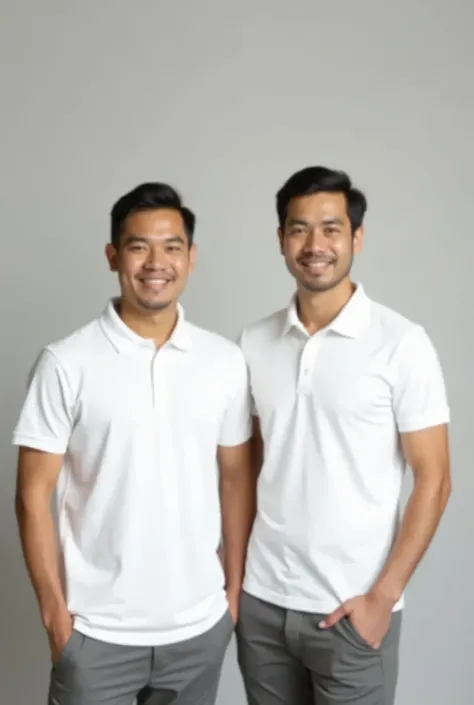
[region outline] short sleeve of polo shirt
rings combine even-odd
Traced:
[[[444,379],[438,355],[430,339],[424,329],[420,326],[415,326],[403,339],[400,344],[395,357],[393,388],[393,408],[399,432],[403,433],[416,431],[442,424],[448,423],[450,419],[450,413]]]
[[[242,351],[246,363],[248,374],[249,395],[250,411],[251,417],[258,417],[258,414],[254,397],[252,393],[252,388],[247,358],[246,341],[245,328],[240,334],[236,341],[239,347]]]
[[[38,358],[29,375],[27,393],[13,435],[13,445],[27,447],[55,454],[63,454],[67,448],[73,424],[71,389],[65,371],[56,357],[50,350],[44,349]]]
[[[228,401],[223,423],[221,429],[219,440],[219,446],[232,446],[239,445],[248,441],[251,436],[251,405],[247,366],[243,355],[240,349],[236,348],[236,353],[230,374],[230,379]]]

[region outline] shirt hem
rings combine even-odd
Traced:
[[[201,635],[205,633],[215,626],[224,616],[228,608],[227,604],[222,608],[217,611],[208,619],[192,626],[180,627],[173,630],[141,633],[142,632],[99,628],[91,626],[78,616],[74,617],[74,629],[85,636],[103,642],[123,646],[130,646],[147,647],[169,645],[185,641]]]
[[[284,595],[265,588],[251,581],[245,581],[243,588],[244,592],[256,598],[282,608],[313,614],[320,614],[324,615],[329,614],[338,608],[342,603],[335,598],[331,598],[319,599],[296,596]],[[395,612],[402,610],[404,606],[404,596],[397,602],[392,611]]]

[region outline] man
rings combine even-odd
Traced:
[[[119,273],[120,297],[109,301],[104,313],[96,320],[43,350],[35,367],[13,441],[19,449],[17,512],[24,554],[51,646],[52,667],[49,705],[132,705],[136,698],[139,705],[211,705],[215,700],[222,661],[236,622],[248,536],[254,515],[249,446],[251,427],[246,364],[238,345],[188,323],[178,300],[195,262],[196,250],[193,240],[195,217],[169,185],[149,183],[138,187],[117,201],[111,212],[112,238],[105,251],[111,271]],[[57,491],[58,535],[49,510],[53,488]],[[221,531],[219,492],[222,512],[223,565],[218,554]],[[55,545],[58,537],[61,549],[59,562]]]
[[[309,167],[293,175],[277,194],[280,248],[289,271],[296,281],[296,293],[288,307],[245,329],[240,340],[248,364],[255,409],[255,459],[258,482],[257,514],[249,545],[238,632],[239,659],[250,705],[388,705],[393,703],[397,677],[398,648],[405,587],[433,537],[450,492],[447,428],[448,408],[439,360],[424,329],[373,300],[349,278],[353,257],[361,250],[366,199],[345,174],[321,167]],[[405,464],[413,470],[414,488],[400,523],[399,502]]]

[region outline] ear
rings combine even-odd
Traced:
[[[359,254],[362,248],[364,235],[364,228],[361,226],[354,232],[353,237],[353,244],[354,254]]]
[[[277,234],[279,242],[280,249],[280,253],[284,255],[284,235],[283,231],[281,227],[280,226],[277,230]]]
[[[105,248],[105,253],[109,266],[111,272],[118,272],[118,254],[116,248],[110,243],[108,243]]]
[[[197,244],[193,243],[189,251],[189,268],[188,270],[190,274],[194,269],[197,257]]]

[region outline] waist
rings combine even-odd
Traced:
[[[163,611],[158,596],[153,604],[147,603],[122,605],[120,609],[111,610],[109,603],[91,605],[84,596],[74,595],[69,598],[68,607],[74,618],[74,628],[85,635],[98,640],[120,645],[139,646],[157,646],[175,643],[189,639],[204,633],[213,627],[222,617],[228,607],[225,591],[221,588],[205,599],[181,611]]]

